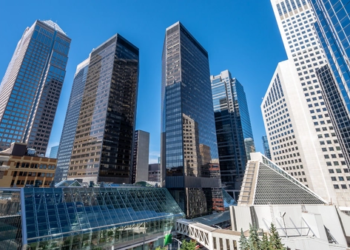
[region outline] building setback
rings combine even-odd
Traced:
[[[170,192],[187,216],[192,218],[209,213],[213,209],[220,210],[223,206],[216,136],[214,114],[213,110],[208,58],[208,54],[205,50],[181,23],[178,22],[167,28],[163,50],[162,67],[162,135],[161,158],[162,170],[166,176],[165,183]]]
[[[330,115],[335,125],[335,131],[337,132],[340,144],[348,167],[350,166],[350,81],[350,66],[349,62],[350,50],[349,44],[350,40],[350,10],[348,4],[350,2],[344,0],[327,2],[316,0],[312,0],[311,4],[315,13],[316,19],[315,28],[322,44],[329,64],[322,67],[317,72],[324,95],[326,105],[329,110]]]
[[[150,134],[147,132],[140,130],[136,130],[135,132],[134,139],[133,160],[133,162],[132,183],[143,181],[147,181],[148,180],[149,164],[149,148]]]
[[[65,120],[61,136],[58,152],[57,168],[55,178],[55,182],[57,183],[63,180],[67,179],[67,175],[71,158],[73,146],[74,141],[77,127],[81,105],[84,93],[85,84],[89,66],[90,58],[88,58],[78,65],[75,74],[70,97],[69,103],[67,108]]]
[[[137,48],[121,36],[117,34],[92,51],[90,55],[90,61],[83,95],[80,110],[68,173],[68,179],[79,179],[85,182],[97,182],[130,183],[131,179],[132,156],[133,140],[135,124],[139,65],[139,52]]]
[[[37,20],[31,27],[26,28],[16,48],[0,86],[0,151],[9,148],[12,142],[22,142],[28,144],[28,147],[34,148],[38,154],[44,155],[46,152],[61,90],[65,75],[65,70],[68,58],[68,53],[71,40],[57,24],[51,21],[41,21]]]
[[[325,103],[320,84],[316,74],[317,70],[327,64],[324,52],[313,26],[315,19],[314,13],[308,1],[295,2],[297,1],[271,0],[273,8],[288,58],[288,60],[279,64],[273,76],[261,106],[271,152],[272,159],[285,170],[328,202],[331,202],[339,206],[348,206],[350,202],[348,184],[349,173],[339,140]]]
[[[220,165],[221,181],[227,191],[237,200],[239,194],[247,160],[250,153],[255,151],[254,143],[247,103],[244,88],[238,80],[232,77],[229,71],[225,70],[216,76],[211,76],[211,81],[213,100],[218,146]]]

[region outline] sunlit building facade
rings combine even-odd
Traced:
[[[139,50],[127,40],[118,34],[116,34],[91,52],[89,66],[79,114],[67,178],[70,179],[79,179],[85,182],[131,183],[131,176],[133,140],[135,127],[139,66]],[[64,144],[63,140],[60,144]]]
[[[317,76],[316,71],[327,64],[326,56],[314,28],[315,18],[314,11],[308,1],[284,0],[271,0],[272,5],[287,55],[289,59],[278,64],[261,105],[267,135],[271,152],[271,159],[291,175],[322,197],[326,201],[341,206],[346,206],[350,205],[349,186],[350,176],[335,127],[325,101],[324,95]]]
[[[347,165],[350,166],[350,81],[350,63],[349,59],[350,53],[350,16],[349,1],[342,0],[338,1],[325,1],[313,0],[311,1],[316,17],[315,27],[328,60],[328,64],[321,68],[317,73],[324,93],[326,104],[330,112],[331,117],[334,122],[336,132],[337,132]]]
[[[181,23],[178,22],[166,29],[166,33],[163,50],[162,69],[162,134],[161,159],[162,170],[166,176],[165,182],[167,188],[188,217],[195,217],[209,213],[219,199],[222,204],[222,192],[218,191],[221,186],[214,116],[212,101],[209,67],[208,54],[205,50]]]
[[[55,182],[57,183],[63,180],[67,179],[67,176],[72,153],[73,145],[75,137],[80,110],[83,97],[87,74],[88,73],[89,63],[90,59],[88,58],[77,66],[77,69],[75,74],[71,92],[70,98],[67,109],[66,115],[62,132],[58,151],[57,164],[57,168],[55,178]]]
[[[29,147],[36,149],[37,153],[44,155],[46,152],[57,107],[65,75],[69,49],[71,40],[57,24],[51,21],[41,21],[37,20],[31,27],[26,28],[16,48],[0,86],[0,151],[9,148],[12,142],[20,142],[27,143]]]

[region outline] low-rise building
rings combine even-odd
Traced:
[[[57,163],[57,159],[54,159],[36,155],[35,150],[28,148],[26,144],[22,143],[12,143],[11,147],[4,151],[0,152],[0,165],[3,169],[2,172],[0,167],[0,187],[23,187],[26,185],[36,185],[40,187],[49,187],[54,177]]]

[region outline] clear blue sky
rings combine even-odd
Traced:
[[[36,19],[43,20],[51,19],[59,24],[72,40],[67,68],[67,72],[58,107],[49,145],[53,146],[59,143],[75,71],[78,64],[87,58],[92,49],[96,47],[113,35],[119,33],[134,44],[140,49],[140,66],[137,123],[136,129],[140,129],[151,133],[150,156],[150,162],[156,162],[160,149],[160,122],[161,58],[162,48],[164,39],[165,29],[177,21],[181,21],[209,53],[210,67],[211,74],[218,74],[227,68],[244,86],[247,97],[255,142],[258,151],[262,151],[261,136],[265,134],[260,107],[261,102],[278,62],[283,61],[286,57],[269,0],[87,0],[37,0],[33,1],[23,0],[17,1],[0,1],[0,79],[4,75],[17,43],[26,27],[32,25]]]

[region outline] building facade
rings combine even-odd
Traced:
[[[161,168],[160,163],[156,163],[152,164],[149,164],[149,170],[148,181],[157,182],[161,183]]]
[[[80,110],[83,97],[86,80],[89,66],[90,58],[88,58],[78,65],[74,78],[69,103],[67,108],[65,120],[61,136],[60,143],[58,151],[57,164],[57,168],[55,178],[55,182],[57,183],[63,180],[67,179],[67,176],[72,153],[73,149],[73,145],[75,137]]]
[[[227,191],[237,199],[239,194],[247,160],[250,153],[255,151],[253,136],[245,93],[242,85],[237,79],[233,78],[227,69],[216,76],[211,76],[211,81],[217,139],[220,164],[221,181]]]
[[[57,159],[59,145],[51,147],[50,152],[49,158],[50,156],[50,158],[54,158]]]
[[[33,149],[27,149],[27,145],[22,143],[12,143],[9,149],[4,151],[0,152],[0,159],[6,157],[7,157],[7,161],[1,163],[8,167],[0,176],[0,187],[23,187],[29,185],[40,187],[49,187],[54,178],[57,163],[56,159],[38,156],[30,151]]]
[[[335,129],[339,136],[340,145],[344,153],[344,156],[348,166],[350,166],[350,89],[350,63],[349,59],[350,53],[350,49],[349,44],[350,40],[350,10],[347,1],[342,0],[338,1],[326,1],[312,0],[311,3],[316,16],[316,20],[315,27],[328,60],[329,65],[325,66],[318,73],[319,78],[324,94],[327,107],[330,111],[330,115],[334,121]]]
[[[262,140],[264,152],[264,154],[267,158],[271,160],[271,154],[268,141],[268,137],[266,136],[262,136]]]
[[[140,130],[136,130],[135,132],[134,139],[133,160],[132,184],[133,183],[141,181],[146,181],[148,180],[149,168],[149,148],[150,134],[147,132]]]
[[[311,5],[306,1],[297,1],[271,0],[273,8],[288,58],[287,61],[279,63],[261,105],[266,132],[270,146],[272,160],[290,174],[319,195],[325,200],[341,206],[346,206],[350,204],[349,193],[349,175],[343,153],[333,124],[326,106],[318,78],[315,71],[327,63],[325,55],[313,26],[315,18]]]
[[[34,148],[38,154],[45,155],[47,148],[61,90],[65,75],[65,71],[68,58],[68,53],[71,40],[57,24],[51,21],[37,21],[31,27],[26,28],[16,48],[0,86],[0,151],[9,148],[12,142],[20,142],[27,143],[29,147]]]
[[[112,37],[91,52],[89,66],[87,74],[83,97],[81,102],[79,115],[68,173],[68,179],[80,179],[85,182],[98,182],[131,183],[131,176],[133,141],[135,126],[138,82],[139,62],[139,53],[138,49],[124,38],[118,34]],[[62,146],[65,141],[61,141]]]
[[[161,158],[162,170],[166,176],[165,185],[188,217],[195,217],[209,213],[212,209],[216,200],[222,200],[221,184],[220,177],[214,115],[212,104],[212,99],[208,58],[208,54],[205,50],[181,23],[178,22],[166,29],[166,33],[163,50],[162,67],[162,135]]]

